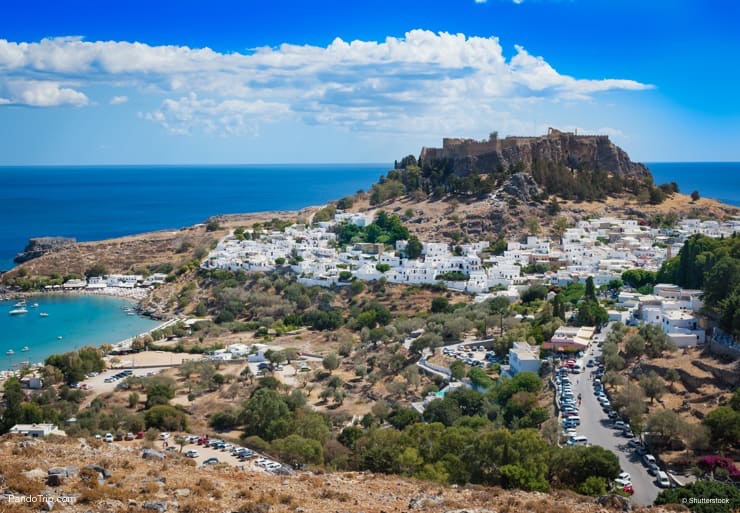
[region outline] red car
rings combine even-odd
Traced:
[[[197,444],[207,446],[209,442],[209,441],[208,437],[201,437],[197,440]]]
[[[634,494],[634,490],[632,485],[630,484],[628,484],[623,487],[623,489],[624,491],[631,495]]]

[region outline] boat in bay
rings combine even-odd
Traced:
[[[9,312],[10,315],[22,315],[28,313],[28,310],[24,307],[20,307],[14,309]]]
[[[24,346],[22,349],[22,352],[26,352],[30,351],[29,347],[28,346]]]
[[[6,355],[11,355],[15,354],[14,350],[12,349],[10,349],[6,351]]]
[[[40,312],[39,316],[42,317],[48,317],[49,315],[48,313],[44,312]]]

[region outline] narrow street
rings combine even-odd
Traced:
[[[589,444],[600,446],[611,451],[618,456],[622,470],[630,474],[635,493],[631,496],[633,504],[643,506],[652,505],[660,490],[655,484],[654,477],[649,474],[646,467],[642,464],[640,456],[628,445],[629,438],[623,436],[622,431],[611,428],[613,423],[603,411],[594,393],[592,381],[589,377],[592,368],[584,367],[589,359],[594,359],[601,354],[601,350],[593,343],[583,358],[584,372],[580,374],[572,374],[571,378],[576,395],[580,395],[582,399],[580,410],[581,424],[578,429],[578,434],[587,437]]]

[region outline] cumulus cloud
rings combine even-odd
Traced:
[[[516,55],[508,61],[497,38],[413,30],[401,38],[389,37],[382,41],[347,41],[337,38],[326,47],[288,44],[241,53],[222,53],[206,48],[195,49],[184,46],[151,46],[143,43],[107,41],[88,42],[78,38],[55,38],[29,43],[0,40],[0,98],[9,96],[10,102],[41,106],[64,104],[83,105],[89,101],[76,84],[114,85],[125,82],[139,88],[140,93],[169,95],[157,109],[142,116],[173,132],[187,134],[197,130],[228,135],[254,132],[259,123],[283,119],[299,120],[305,123],[340,125],[352,130],[423,131],[438,125],[443,132],[474,126],[490,127],[492,120],[506,117],[506,112],[531,102],[587,99],[600,92],[612,90],[643,90],[651,86],[627,79],[576,78],[559,73],[542,57],[530,55],[523,47],[516,47]],[[47,88],[46,94],[3,94],[14,81]],[[124,97],[115,97],[110,103],[122,103]]]
[[[110,104],[113,105],[117,105],[125,103],[129,100],[128,96],[122,95],[120,96],[115,96],[110,100]]]
[[[8,97],[0,100],[0,104],[19,104],[37,107],[51,107],[67,105],[78,106],[87,105],[88,99],[84,93],[68,87],[64,87],[58,82],[53,81],[29,80],[10,80],[2,84],[2,89]]]

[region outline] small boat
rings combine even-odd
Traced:
[[[28,310],[24,307],[19,307],[21,308],[16,308],[10,311],[9,314],[12,315],[22,315],[28,313]]]
[[[14,350],[12,349],[10,349],[6,351],[6,355],[12,355],[14,354]]]
[[[40,312],[39,316],[42,317],[48,317],[49,315],[48,313],[44,312]]]
[[[34,308],[38,308],[39,306],[39,304],[37,303],[33,303],[31,306]]]
[[[22,352],[26,352],[30,351],[29,347],[28,346],[24,346],[22,349]]]
[[[26,306],[26,304],[27,304],[25,300],[22,300],[18,302],[13,306],[21,308]]]
[[[60,340],[64,337],[61,336],[56,337],[59,339],[57,340]]]

